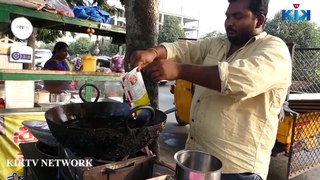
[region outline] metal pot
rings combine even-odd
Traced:
[[[65,90],[64,90],[60,93],[51,93],[50,96],[50,102],[52,103],[56,103],[60,102],[65,103],[69,103],[71,99],[71,93],[69,91]]]
[[[189,150],[182,150],[175,153],[174,157],[176,164],[176,173],[175,175],[177,180],[187,180],[185,179],[192,180],[220,180],[222,169],[223,166],[221,161],[217,158],[207,153],[201,151]]]
[[[114,102],[85,102],[83,103],[76,103],[57,106],[46,111],[45,116],[50,129],[54,137],[64,146],[79,154],[79,155],[111,160],[118,158],[122,158],[126,156],[137,152],[148,145],[160,135],[167,117],[163,112],[154,109],[148,106],[144,106],[131,109],[126,103]],[[140,113],[137,118],[131,116],[136,112]]]
[[[25,120],[27,121],[23,121],[22,123],[33,135],[35,137],[41,142],[49,146],[54,147],[58,147],[59,144],[55,137],[53,136],[48,127],[47,122],[38,120]]]

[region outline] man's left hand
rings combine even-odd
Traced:
[[[153,79],[157,81],[164,80],[174,80],[179,79],[180,69],[181,69],[180,67],[181,65],[171,60],[161,59],[163,60],[158,60],[154,61],[146,66],[145,71],[146,69],[147,74],[149,74]]]

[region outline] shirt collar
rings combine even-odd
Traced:
[[[242,47],[245,47],[250,44],[259,39],[261,39],[265,37],[266,37],[267,33],[265,32],[263,32],[249,39],[248,42]]]
[[[250,44],[259,39],[265,38],[267,35],[267,33],[265,32],[261,32],[261,33],[249,39],[247,43],[241,48],[243,48]],[[231,44],[227,37],[228,36],[224,36],[224,41],[227,43],[224,43],[228,46],[226,48],[228,51],[231,46]]]
[[[247,44],[256,40],[259,39],[263,38],[267,36],[267,34],[264,30],[264,32],[262,32],[259,34],[249,39],[249,41],[245,44]],[[230,44],[230,42],[227,37],[226,35],[221,37],[224,39],[224,40],[229,42]]]
[[[268,35],[267,34],[266,32],[261,32],[261,33],[251,38],[246,44],[247,46],[248,42],[252,41],[253,42],[256,40],[264,38]]]

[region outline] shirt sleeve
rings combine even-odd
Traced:
[[[202,64],[203,61],[210,50],[210,47],[214,47],[214,44],[216,40],[214,37],[214,39],[210,39],[194,41],[188,40],[179,40],[173,43],[162,43],[161,45],[165,47],[167,51],[167,59],[171,59],[178,62],[188,64]]]
[[[244,100],[258,95],[271,89],[284,88],[288,88],[291,83],[292,64],[290,54],[288,48],[284,42],[280,39],[275,37],[268,37],[258,44],[256,48],[248,58],[242,59],[236,59],[231,62],[219,62],[218,66],[221,82],[221,93],[230,95],[239,100]]]

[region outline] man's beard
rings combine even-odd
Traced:
[[[252,36],[246,35],[237,35],[239,36],[229,37],[228,35],[228,40],[232,43],[230,44],[239,45],[243,45],[248,42],[251,37]]]
[[[248,42],[248,40],[252,37],[252,33],[253,32],[249,31],[249,27],[248,29],[241,32],[240,33],[231,27],[227,27],[226,29],[228,40],[234,45],[243,45]],[[235,35],[233,36],[229,36],[228,33],[229,32],[233,34]]]

